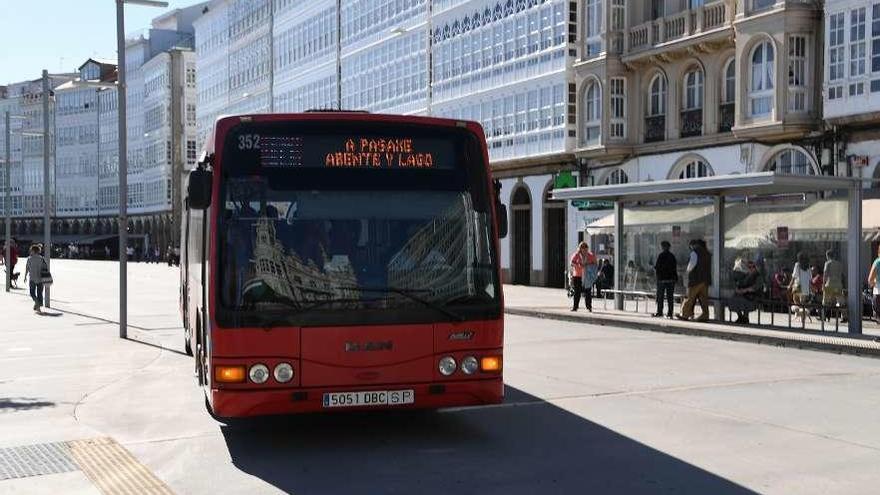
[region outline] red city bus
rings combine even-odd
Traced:
[[[491,179],[484,134],[478,123],[432,118],[377,115],[353,112],[311,112],[302,114],[250,115],[218,118],[197,168],[189,173],[182,223],[181,302],[187,352],[195,357],[195,368],[210,413],[219,418],[365,408],[434,408],[499,403],[503,398],[502,363],[503,327],[498,238],[506,229],[506,211],[499,199],[500,183]]]

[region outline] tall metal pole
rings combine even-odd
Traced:
[[[8,293],[11,288],[11,276],[13,267],[9,264],[11,260],[11,185],[10,181],[11,155],[11,145],[10,114],[8,110],[5,113],[5,178],[4,182],[5,188],[4,209],[5,217],[5,249],[4,258],[6,265],[5,289]]]
[[[51,242],[50,205],[51,200],[50,195],[50,154],[49,113],[49,84],[48,71],[44,69],[42,72],[42,83],[43,97],[42,101],[43,115],[43,168],[44,202],[44,256],[48,268],[50,264],[52,247]],[[44,304],[46,308],[51,307],[50,300],[50,285],[44,287]]]
[[[119,214],[118,223],[119,245],[119,336],[123,339],[127,338],[127,257],[126,253],[127,243],[127,142],[126,119],[126,94],[125,57],[124,24],[124,0],[116,0],[116,9],[118,68],[118,134]]]

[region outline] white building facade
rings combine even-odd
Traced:
[[[179,227],[174,226],[181,207],[179,182],[186,164],[194,165],[197,157],[196,68],[192,22],[201,15],[205,4],[173,10],[153,20],[152,27],[126,39],[128,174],[128,232],[138,249],[157,248],[163,253],[168,245],[179,245]],[[115,252],[116,246],[110,240],[118,231],[118,99],[115,62],[89,59],[73,74],[53,75],[50,82],[53,93],[50,109],[50,181],[52,202],[49,206],[53,235],[58,243],[91,243],[101,241]],[[41,82],[37,80],[10,85],[0,101],[0,111],[9,107],[12,114],[25,117],[13,121],[12,163],[13,217],[23,217],[13,223],[13,235],[22,240],[41,238],[43,210],[42,115]]]
[[[875,180],[880,179],[880,88],[880,1],[856,0],[827,0],[825,4],[824,20],[825,51],[823,104],[825,121],[842,140],[840,155],[845,156],[853,174]],[[877,182],[867,183],[866,197],[880,197],[876,192]]]
[[[54,212],[56,185],[54,181],[55,169],[55,99],[50,97],[49,106],[49,177],[44,177],[44,148],[43,91],[41,78],[8,85],[0,102],[0,148],[5,154],[6,130],[3,116],[7,110],[12,117],[10,124],[10,158],[11,210],[13,234],[22,239],[43,237],[44,179],[49,181],[49,211]],[[51,92],[76,77],[73,73],[49,74],[49,87]],[[5,190],[5,169],[0,176],[0,190]],[[5,216],[5,201],[0,200],[0,211]]]
[[[296,112],[312,109],[339,108],[384,113],[440,116],[480,121],[486,130],[491,162],[502,182],[507,202],[516,183],[535,184],[535,197],[541,197],[557,170],[573,167],[576,142],[576,85],[572,68],[576,55],[576,3],[560,0],[317,0],[308,3],[289,0],[214,0],[195,23],[196,61],[199,73],[197,114],[199,146],[218,115],[255,112]],[[578,234],[568,226],[556,203],[550,218],[554,253],[563,251]],[[544,283],[543,243],[539,236],[525,249],[533,251],[531,265],[517,283]],[[527,226],[530,232],[544,232],[544,216],[539,209]],[[511,243],[505,239],[501,254],[506,276],[510,277]]]

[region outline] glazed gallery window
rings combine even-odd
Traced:
[[[873,4],[872,19],[872,29],[871,70],[875,73],[880,73],[880,2]],[[873,90],[873,82],[872,84],[872,92]]]
[[[601,52],[602,44],[602,4],[600,0],[587,0],[585,6],[585,17],[586,21],[585,32],[585,59],[596,56]]]
[[[789,36],[789,81],[788,106],[790,111],[799,112],[806,110],[806,61],[807,57],[806,52],[806,36]]]
[[[611,138],[625,138],[625,110],[626,106],[625,79],[616,77],[610,80],[611,111],[610,132]]]
[[[770,114],[773,106],[774,72],[774,51],[773,47],[769,41],[764,41],[755,47],[751,59],[751,81],[749,94],[750,104],[750,112],[752,116],[762,116]]]
[[[845,61],[844,44],[844,13],[838,13],[829,16],[829,39],[828,43],[829,49],[829,81],[835,81],[844,78],[844,65]]]
[[[865,74],[866,66],[865,18],[866,11],[864,7],[850,11],[850,41],[849,45],[850,59],[850,69],[849,73],[851,77],[857,77]]]
[[[585,146],[592,146],[600,144],[601,134],[601,89],[599,85],[596,81],[590,81],[584,94],[584,102],[583,115],[584,123],[582,143]]]

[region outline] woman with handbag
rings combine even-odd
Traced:
[[[587,311],[592,312],[592,286],[595,281],[597,274],[597,262],[595,254],[591,252],[586,242],[580,242],[577,251],[573,253],[570,259],[570,268],[571,280],[570,285],[573,289],[573,305],[571,311],[577,311],[582,293],[585,297],[585,303]]]
[[[51,284],[52,279],[48,269],[48,265],[45,259],[40,253],[40,249],[39,245],[32,245],[30,249],[30,254],[26,262],[25,281],[30,277],[30,281],[29,285],[30,291],[30,295],[34,302],[34,311],[39,313],[40,309],[43,304],[43,290],[44,284]]]

